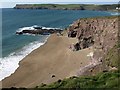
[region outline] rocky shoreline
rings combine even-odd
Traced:
[[[35,29],[30,30],[32,29],[27,29],[19,31],[16,31],[16,34],[20,35],[25,34],[36,34],[34,35],[38,34],[43,35],[47,35],[55,33],[62,34],[60,33],[64,30],[63,29],[57,28],[52,28],[54,29],[50,28],[49,29],[45,28],[45,29],[41,27],[32,27]]]

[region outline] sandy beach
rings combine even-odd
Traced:
[[[85,66],[89,64],[90,62],[90,60],[88,56],[87,56],[91,51],[92,53],[92,48],[89,48],[78,51],[75,51],[75,52],[69,49],[69,45],[77,42],[77,39],[75,38],[68,38],[66,35],[62,36],[58,36],[55,34],[54,34],[49,37],[47,43],[42,46],[39,48],[35,50],[27,56],[20,62],[20,66],[16,71],[15,73],[8,77],[3,80],[2,79],[2,84],[3,88],[16,87],[25,87],[29,88],[34,87],[41,84],[42,83],[48,84],[52,82],[56,81],[59,79],[61,79],[68,78],[68,77],[76,75],[76,73],[80,68]],[[53,76],[55,77],[52,77]]]

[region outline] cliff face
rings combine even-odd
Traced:
[[[118,17],[101,17],[103,18],[98,18],[84,19],[80,19],[76,21],[67,29],[68,31],[68,36],[72,37],[71,36],[73,33],[73,31],[76,32],[76,35],[73,35],[78,38],[78,42],[75,43],[79,43],[80,48],[82,49],[87,48],[91,46],[93,46],[93,59],[103,63],[105,67],[111,65],[112,67],[115,66],[115,65],[112,66],[111,61],[108,60],[111,58],[107,58],[108,59],[107,61],[107,65],[106,63],[106,57],[110,50],[116,45],[117,45],[118,39]],[[116,50],[115,50],[114,53],[118,51]],[[118,54],[117,52],[116,54]]]

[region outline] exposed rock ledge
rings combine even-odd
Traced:
[[[91,46],[92,44],[94,51],[92,59],[96,60],[97,61],[102,63],[102,65],[99,70],[100,72],[102,68],[103,72],[105,70],[109,68],[107,67],[110,67],[111,64],[110,60],[106,61],[105,58],[107,54],[114,46],[118,44],[118,17],[116,16],[112,17],[108,17],[92,18],[84,19],[80,19],[76,21],[67,28],[68,34],[69,37],[73,38],[75,38],[73,37],[78,38],[77,46],[76,48],[76,43],[75,45],[75,49],[77,50],[87,48]],[[119,54],[118,53],[116,49],[114,53],[115,53]],[[111,66],[112,67],[117,67],[113,65],[114,66]],[[92,67],[90,68],[94,68],[96,67]],[[77,48],[78,46],[80,48]],[[96,72],[98,72],[97,70]]]

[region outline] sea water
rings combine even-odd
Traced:
[[[2,57],[0,57],[0,80],[5,79],[3,78],[10,76],[13,72],[14,74],[15,70],[19,67],[19,62],[26,56],[34,50],[41,46],[42,45],[46,42],[49,35],[48,36],[38,35],[16,35],[15,32],[26,28],[33,28],[34,25],[41,26],[42,26],[45,28],[59,28],[63,29],[67,27],[74,21],[80,18],[92,17],[99,16],[108,16],[115,15],[117,14],[112,12],[98,11],[90,11],[86,10],[82,11],[78,10],[47,10],[45,9],[41,10],[23,9],[16,9],[8,8],[6,9],[2,9],[2,48]]]

